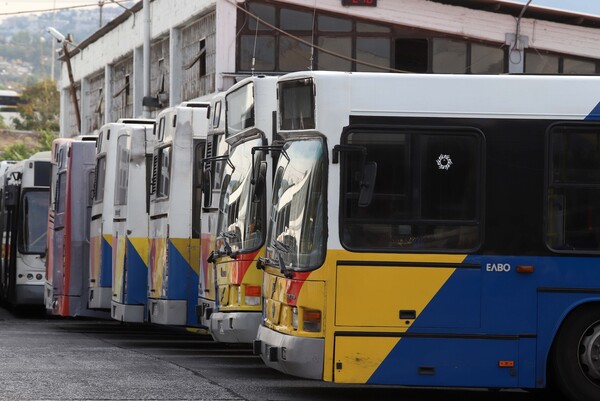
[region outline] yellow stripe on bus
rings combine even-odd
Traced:
[[[149,263],[148,259],[149,247],[149,242],[148,238],[134,238],[128,237],[129,240],[134,248],[141,258],[147,268]]]
[[[340,383],[366,383],[375,371],[400,340],[400,337],[337,337],[335,341],[336,355],[343,355],[340,359],[336,358],[334,366],[335,372],[334,371],[335,382]],[[368,353],[363,353],[364,350],[368,350]]]
[[[170,238],[170,241],[189,265],[195,272],[197,274],[199,274],[199,266],[200,244],[200,240],[198,239],[174,238]]]

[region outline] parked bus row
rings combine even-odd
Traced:
[[[501,76],[352,73],[314,71],[245,79],[207,102],[190,102],[162,111],[155,120],[126,120],[104,126],[95,141],[58,139],[53,143],[45,300],[48,311],[61,316],[109,316],[117,320],[206,328],[217,341],[253,343],[255,353],[269,366],[294,376],[340,383],[396,385],[539,389],[554,384],[573,401],[600,400],[600,78],[591,76]],[[4,174],[10,184],[21,176],[8,171]],[[18,253],[4,246],[3,269],[5,256]],[[4,230],[5,244],[14,233]],[[10,226],[11,214],[1,220]]]

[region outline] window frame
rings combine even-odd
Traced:
[[[545,159],[543,213],[543,237],[544,243],[548,250],[554,254],[583,255],[596,255],[600,254],[600,245],[597,250],[585,249],[558,249],[553,247],[549,239],[549,226],[550,220],[549,216],[550,210],[549,202],[551,188],[569,188],[590,189],[595,188],[600,190],[600,183],[591,183],[587,184],[577,183],[555,183],[552,179],[553,174],[552,169],[554,159],[552,153],[554,149],[551,145],[551,137],[557,128],[594,128],[598,131],[599,141],[600,139],[600,122],[594,121],[565,121],[554,123],[548,126],[545,136]],[[600,228],[597,233],[600,235]]]
[[[437,126],[389,125],[370,124],[366,125],[351,125],[345,128],[340,137],[340,144],[347,145],[349,135],[353,133],[374,133],[411,135],[408,165],[410,169],[403,174],[413,176],[416,171],[413,167],[414,163],[415,152],[418,148],[413,147],[412,136],[423,135],[450,135],[471,136],[477,139],[477,144],[475,164],[476,168],[475,177],[476,192],[475,197],[475,218],[466,220],[454,219],[455,223],[466,222],[461,226],[472,226],[478,228],[478,239],[471,248],[427,247],[398,247],[378,248],[367,246],[359,247],[348,244],[344,237],[344,230],[347,223],[346,215],[347,211],[346,200],[347,189],[346,184],[348,177],[345,165],[347,155],[340,154],[339,199],[339,215],[338,219],[339,241],[343,248],[352,252],[387,253],[411,253],[452,254],[473,253],[478,251],[483,246],[485,238],[485,205],[486,175],[485,171],[486,159],[486,140],[484,132],[474,126]],[[418,189],[418,198],[422,199],[422,186],[414,183],[407,186],[407,190],[414,194]],[[431,225],[431,221],[436,219],[421,218],[414,220],[413,225],[422,224],[418,221],[423,221],[427,225]],[[372,161],[367,153],[366,161]],[[415,199],[416,195],[412,195],[411,199]],[[365,222],[374,221],[365,219]],[[440,222],[449,221],[440,219]],[[419,165],[419,169],[423,168]]]
[[[170,191],[172,171],[172,165],[173,147],[171,143],[166,144],[166,145],[156,148],[157,166],[156,189],[155,195],[156,199],[168,199],[170,195]],[[163,154],[167,148],[169,149],[168,164],[167,171],[169,175],[163,175]],[[167,185],[163,182],[163,177],[167,176],[168,180]],[[166,191],[164,190],[166,185]]]

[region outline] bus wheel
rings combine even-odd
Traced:
[[[561,391],[570,399],[574,401],[600,401],[600,304],[589,304],[578,309],[567,317],[557,335],[552,359],[553,377]]]

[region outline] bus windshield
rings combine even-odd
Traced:
[[[31,254],[41,254],[45,253],[47,228],[46,226],[49,206],[47,190],[39,191],[26,191],[23,196],[23,212],[22,217],[23,227],[20,246],[22,253]]]
[[[218,232],[218,248],[221,253],[227,253],[227,246],[234,252],[250,252],[257,249],[262,245],[265,235],[264,226],[265,214],[264,199],[255,199],[255,186],[251,183],[253,174],[252,169],[252,148],[263,145],[262,139],[258,138],[234,147],[231,151],[230,162],[233,167],[227,165],[224,177],[219,209]],[[265,161],[265,153],[257,150],[254,155],[254,162],[255,168]],[[264,198],[264,194],[260,195]]]
[[[324,211],[325,201],[325,192],[326,156],[325,145],[321,139],[310,139],[287,142],[284,148],[289,158],[280,157],[274,182],[271,218],[267,243],[267,258],[273,263],[285,262],[285,268],[297,271],[311,270],[319,267],[324,262],[325,236],[325,215]]]

